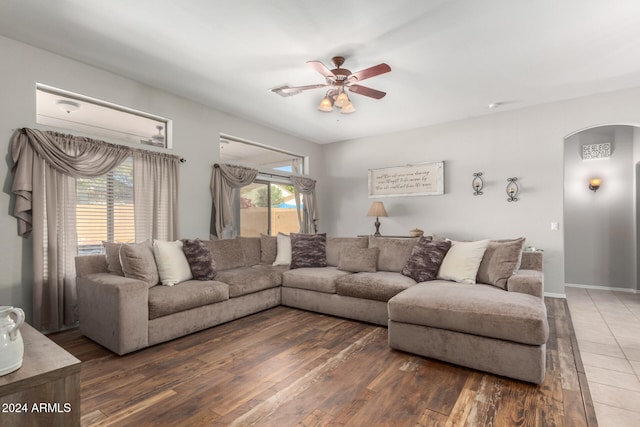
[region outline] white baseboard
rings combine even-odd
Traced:
[[[548,292],[544,292],[544,296],[546,297],[557,298],[566,299],[566,295],[562,293],[556,293]]]
[[[620,292],[631,293],[636,294],[640,293],[638,290],[629,288],[621,288],[613,287],[599,286],[591,285],[575,284],[565,283],[565,287],[571,287],[589,289],[598,290],[602,290]]]

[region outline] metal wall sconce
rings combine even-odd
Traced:
[[[589,186],[588,188],[594,192],[595,192],[600,188],[602,181],[602,179],[600,178],[591,178],[589,181]]]
[[[508,196],[507,201],[510,202],[514,202],[519,200],[517,196],[518,196],[519,192],[519,186],[517,182],[518,181],[517,177],[512,177],[507,179],[508,183],[506,187],[506,192]]]
[[[481,190],[482,190],[484,185],[483,179],[481,178],[483,174],[482,172],[477,172],[473,174],[474,177],[472,181],[472,187],[474,191],[473,195],[475,196],[484,194]]]

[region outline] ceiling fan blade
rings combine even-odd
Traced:
[[[351,74],[348,78],[348,80],[353,81],[357,81],[359,82],[369,78],[375,77],[375,76],[386,73],[391,71],[391,67],[385,63],[382,63],[375,66],[365,69],[359,71]]]
[[[353,84],[349,86],[349,90],[354,93],[361,95],[367,96],[372,98],[379,99],[383,98],[387,94],[384,92],[364,86]]]
[[[307,64],[317,71],[326,78],[335,81],[337,77],[321,62],[319,61],[307,61]]]
[[[284,97],[291,96],[298,94],[306,90],[314,89],[328,86],[328,84],[313,84],[315,85],[310,85],[294,87],[291,87],[287,85],[271,89],[269,90],[279,95]]]

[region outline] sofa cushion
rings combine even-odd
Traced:
[[[290,269],[318,267],[327,267],[326,252],[326,233],[312,234],[290,233],[291,249],[291,258]]]
[[[418,238],[389,238],[370,236],[369,247],[375,247],[379,248],[379,253],[377,267],[378,271],[384,271],[400,273],[406,264],[411,254],[413,248]]]
[[[327,237],[327,243],[326,250],[327,264],[334,267],[338,266],[341,254],[343,250],[348,251],[355,249],[368,247],[368,237]]]
[[[273,263],[274,266],[281,265],[290,265],[291,261],[292,255],[291,241],[290,236],[283,233],[278,233],[277,238],[277,252],[275,260]]]
[[[261,242],[260,238],[256,237],[236,237],[240,242],[241,247],[244,255],[245,261],[245,266],[251,266],[255,265],[260,264],[261,258]]]
[[[436,278],[441,264],[451,245],[450,241],[431,241],[431,238],[420,237],[414,247],[410,257],[402,272],[403,275],[410,277],[417,282],[421,282],[433,280]]]
[[[350,272],[341,271],[334,267],[325,267],[323,268],[304,268],[286,271],[282,276],[282,285],[286,287],[304,289],[333,294],[336,293],[335,279],[351,274]]]
[[[336,280],[336,293],[339,295],[385,302],[397,294],[416,284],[414,280],[399,273],[393,272],[383,272],[379,271],[374,273],[358,273],[347,275]]]
[[[490,285],[455,283],[437,280],[431,282],[421,283],[408,289],[392,298],[388,303],[389,317],[392,321],[426,326],[533,345],[541,345],[546,343],[549,333],[545,306],[542,299],[531,295],[505,291]]]
[[[125,277],[140,280],[145,282],[151,287],[159,283],[159,277],[152,246],[151,241],[134,244],[123,244],[120,248],[120,259]]]
[[[337,269],[350,272],[377,272],[377,261],[379,254],[379,248],[356,248],[347,250],[341,252]]]
[[[218,272],[245,266],[245,259],[241,244],[239,239],[223,239],[219,240],[211,240],[205,241],[211,252],[214,260],[216,264],[216,268]]]
[[[218,281],[203,281],[189,280],[171,287],[163,286],[155,286],[149,290],[149,319],[153,319],[164,316],[198,307],[224,301],[229,299],[229,290],[227,285]]]
[[[155,258],[161,283],[166,286],[172,286],[176,284],[193,278],[189,263],[183,251],[183,245],[182,241],[168,241],[154,240],[153,247]]]
[[[103,246],[105,250],[105,254],[107,263],[108,272],[115,275],[124,276],[119,253],[122,243],[115,243],[103,241]]]
[[[522,252],[525,240],[524,238],[510,240],[490,241],[485,252],[477,273],[477,283],[481,283],[493,285],[503,289],[507,289],[507,279],[511,276],[519,269],[522,257]]]
[[[265,264],[272,265],[276,259],[277,251],[277,237],[261,234],[260,237],[261,250],[261,254],[260,263]]]
[[[209,247],[205,243],[198,239],[193,240],[187,239],[183,239],[183,251],[188,261],[194,280],[213,280],[216,275],[216,265]]]
[[[465,242],[451,241],[451,246],[441,264],[438,274],[439,279],[449,280],[462,283],[476,283],[476,279],[477,273],[489,240],[480,240],[482,241]]]
[[[242,267],[218,272],[215,280],[225,283],[229,286],[229,297],[232,298],[266,289],[277,287],[281,285],[284,267],[277,267],[262,265],[247,267]]]

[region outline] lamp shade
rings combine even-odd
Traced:
[[[384,206],[383,202],[378,201],[374,202],[373,202],[368,212],[367,216],[383,217],[387,217],[388,216]]]
[[[346,93],[345,92],[341,92],[336,98],[334,104],[336,107],[341,108],[348,103],[350,103],[350,101]]]
[[[356,110],[351,102],[347,102],[341,109],[341,113],[345,114],[349,114],[355,112]]]
[[[333,110],[331,101],[328,97],[324,97],[318,107],[318,110],[325,112],[329,112]]]

